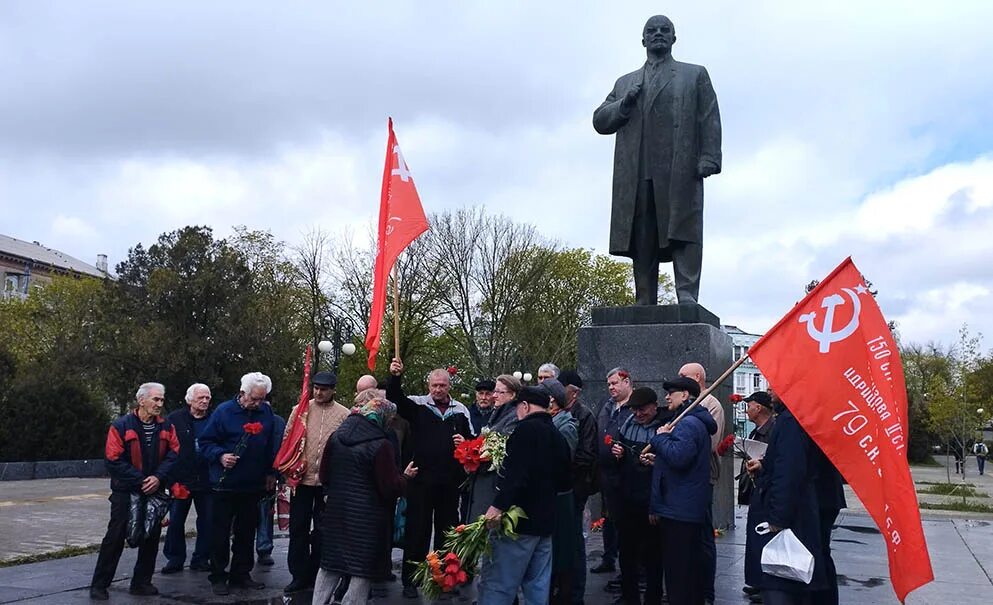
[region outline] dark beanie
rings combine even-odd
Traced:
[[[550,407],[550,401],[549,396],[545,390],[537,387],[524,387],[518,395],[519,400],[545,408]]]

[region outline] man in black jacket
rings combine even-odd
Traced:
[[[604,553],[601,563],[589,571],[593,573],[605,573],[614,571],[618,547],[616,526],[611,516],[612,499],[617,495],[620,488],[620,478],[615,469],[609,468],[612,457],[611,448],[604,443],[604,439],[608,433],[615,431],[630,414],[629,408],[624,405],[630,396],[634,385],[629,371],[620,366],[609,371],[606,378],[609,396],[600,406],[597,417],[599,477],[603,507],[606,511],[603,532]]]
[[[561,370],[559,380],[565,387],[567,395],[565,408],[578,422],[578,442],[573,460],[573,490],[575,501],[576,525],[576,555],[573,573],[573,605],[583,605],[586,582],[586,545],[584,535],[584,513],[588,498],[599,491],[596,474],[598,424],[591,410],[580,401],[583,385],[581,376],[575,370]]]
[[[205,426],[210,414],[211,391],[206,384],[196,383],[188,388],[185,399],[187,406],[170,414],[167,419],[175,426],[180,448],[178,460],[174,468],[174,481],[184,487],[189,493],[189,497],[181,498],[174,495],[169,514],[170,522],[167,532],[163,553],[167,560],[166,565],[161,570],[162,575],[176,573],[183,569],[186,555],[185,525],[191,506],[196,506],[196,521],[197,535],[194,551],[190,561],[190,569],[196,571],[210,571],[210,560],[211,494],[207,461],[199,453],[198,439]]]
[[[435,549],[442,546],[445,532],[458,523],[459,487],[466,477],[462,468],[454,457],[454,447],[472,435],[469,411],[465,406],[450,397],[450,376],[444,369],[433,370],[428,377],[429,395],[407,397],[402,388],[403,363],[395,357],[390,366],[390,375],[386,387],[387,399],[396,404],[399,415],[411,423],[413,462],[419,470],[418,477],[409,483],[407,490],[407,519],[402,579],[404,587],[403,594],[406,598],[416,598],[418,592],[411,579],[417,562],[424,560],[429,550],[433,524]]]
[[[551,535],[554,527],[556,494],[570,489],[571,480],[569,447],[553,423],[549,411],[549,396],[540,389],[527,387],[522,390],[516,412],[520,421],[507,443],[506,457],[498,479],[494,502],[485,515],[489,525],[495,527],[500,521],[502,514],[513,506],[519,506],[527,516],[517,526],[518,539],[500,538],[492,541],[492,555],[485,560],[481,569],[480,603],[487,605],[510,605],[521,588],[525,603],[548,603],[552,565]]]

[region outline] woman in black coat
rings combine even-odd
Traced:
[[[415,477],[418,471],[411,462],[401,475],[396,462],[396,453],[384,429],[396,414],[396,406],[386,399],[383,390],[369,389],[358,393],[351,414],[329,438],[321,460],[320,477],[327,496],[326,507],[321,519],[322,547],[320,566],[314,590],[313,603],[322,605],[329,602],[338,583],[344,575],[352,578],[342,602],[350,604],[366,603],[371,581],[386,580],[390,573],[388,552],[392,545],[391,524],[396,500],[405,491],[407,479]]]
[[[781,405],[765,456],[759,461],[749,461],[748,468],[754,474],[756,486],[749,506],[747,528],[753,528],[765,521],[778,530],[789,528],[814,557],[814,573],[809,585],[764,573],[761,568],[762,549],[775,536],[775,531],[762,535],[749,531],[746,538],[745,571],[746,584],[761,589],[765,605],[802,605],[807,603],[811,593],[826,588],[826,577],[821,540],[819,513],[816,490],[817,466],[815,446],[791,412]]]

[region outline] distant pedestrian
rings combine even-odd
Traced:
[[[209,481],[209,471],[206,459],[200,453],[199,438],[206,426],[210,413],[211,391],[206,384],[196,383],[189,387],[185,396],[186,406],[170,414],[168,418],[175,428],[180,446],[179,456],[174,468],[172,481],[182,484],[190,493],[190,497],[183,499],[176,498],[172,501],[169,514],[170,524],[167,531],[163,553],[167,560],[165,566],[160,570],[162,574],[176,573],[182,570],[185,563],[186,549],[185,524],[191,507],[196,506],[196,527],[197,535],[193,554],[190,560],[190,569],[196,571],[210,571],[210,533],[212,513],[211,507],[212,497]]]
[[[165,388],[160,383],[143,383],[136,393],[137,406],[130,412],[115,420],[108,431],[105,449],[105,463],[111,479],[111,512],[106,534],[102,541],[90,588],[90,598],[97,600],[109,600],[108,589],[113,579],[124,546],[129,524],[131,499],[134,494],[152,495],[165,488],[170,481],[172,468],[177,460],[180,448],[176,433],[171,423],[160,415],[163,407]],[[151,524],[151,531],[145,535],[138,546],[138,554],[128,591],[133,595],[149,596],[158,594],[158,590],[151,584],[158,549],[161,526],[157,521]]]
[[[973,447],[973,453],[975,454],[977,461],[978,471],[980,475],[984,474],[985,463],[989,452],[987,445],[982,441],[977,441]]]

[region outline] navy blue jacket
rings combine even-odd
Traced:
[[[598,459],[600,486],[605,497],[610,498],[620,490],[621,479],[619,467],[614,463],[614,457],[611,451],[611,446],[605,445],[605,437],[609,434],[615,438],[620,426],[631,414],[630,408],[623,406],[617,410],[615,400],[611,397],[602,403],[599,409],[596,420],[598,431]]]
[[[210,412],[202,419],[194,418],[188,406],[171,413],[167,418],[174,425],[179,443],[179,456],[174,468],[172,480],[180,483],[190,490],[196,492],[210,490],[208,461],[201,455],[198,440],[210,417]]]
[[[281,435],[276,435],[275,417],[270,406],[262,404],[257,410],[251,411],[243,409],[236,398],[222,404],[214,411],[199,439],[202,454],[208,461],[211,486],[216,490],[231,491],[264,491],[266,476],[277,474],[272,467]],[[221,455],[234,452],[244,435],[246,439],[245,446],[236,465],[226,472],[221,463]],[[263,427],[262,432],[256,435],[245,435],[244,424],[259,422]]]
[[[717,424],[707,409],[697,405],[679,421],[670,433],[657,434],[651,441],[652,450],[656,455],[653,469],[650,513],[673,520],[691,523],[705,523],[712,498],[712,487],[710,481],[710,470],[711,436],[717,432]]]
[[[816,485],[818,478],[818,449],[789,410],[784,409],[778,414],[762,464],[762,468],[756,478],[756,485],[748,511],[747,528],[753,528],[764,521],[781,528],[789,528],[814,557],[814,575],[809,585],[763,573],[761,569],[761,552],[774,534],[759,535],[750,530],[746,536],[745,577],[746,583],[757,588],[795,592],[809,592],[827,588],[826,570],[820,536],[820,521]]]
[[[111,479],[111,491],[138,493],[145,478],[153,475],[158,478],[162,487],[168,487],[172,480],[171,474],[179,452],[179,443],[173,426],[166,418],[155,417],[156,428],[150,446],[145,445],[142,424],[135,410],[113,420],[109,429],[105,449],[105,464]]]

